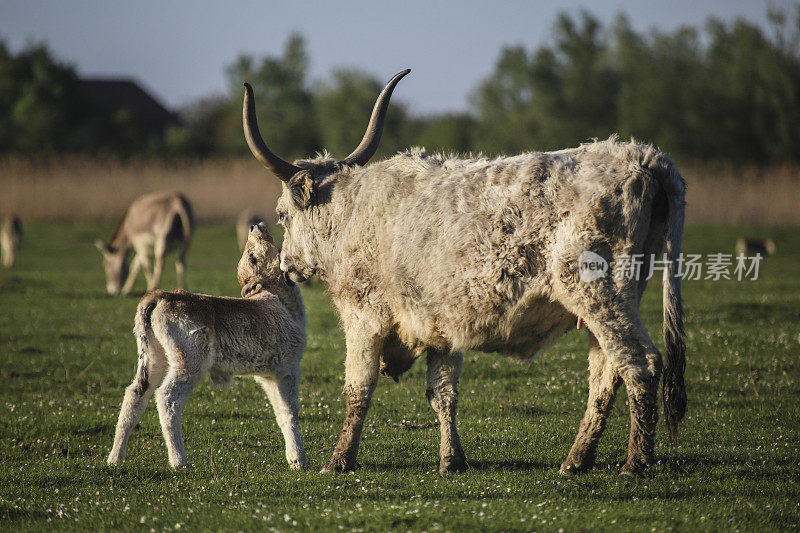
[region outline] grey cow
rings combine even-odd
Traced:
[[[531,357],[549,346],[582,319],[589,329],[589,398],[575,441],[560,469],[564,474],[575,473],[593,467],[598,442],[619,385],[624,382],[629,396],[631,425],[627,459],[620,473],[634,475],[654,461],[658,382],[662,377],[666,424],[672,438],[687,406],[684,384],[685,350],[678,264],[684,218],[684,183],[672,161],[651,146],[608,139],[561,151],[493,158],[460,158],[409,151],[367,166],[378,145],[389,98],[406,71],[397,74],[379,95],[361,145],[341,161],[326,154],[288,164],[270,151],[259,134],[251,86],[245,84],[243,119],[245,136],[254,156],[284,183],[276,214],[286,230],[280,268],[298,283],[315,273],[328,283],[331,297],[340,314],[347,342],[344,390],[347,412],[340,438],[324,471],[345,471],[355,468],[361,430],[380,371],[397,376],[427,350],[427,397],[441,424],[440,471],[460,470],[467,466],[455,423],[463,351],[471,349]],[[648,261],[639,277],[610,275],[628,257],[663,253],[664,329],[667,356],[662,358],[641,321],[638,309],[651,265]],[[594,280],[582,280],[579,257],[586,251],[608,263],[608,272]]]

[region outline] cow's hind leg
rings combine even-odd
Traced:
[[[654,438],[658,413],[657,408],[657,388],[662,368],[661,356],[650,339],[646,330],[639,320],[638,313],[622,316],[613,316],[603,321],[594,321],[588,324],[596,336],[601,348],[611,363],[612,369],[620,375],[626,387],[630,409],[631,425],[627,460],[620,472],[625,475],[635,475],[654,462]]]
[[[616,390],[621,382],[620,376],[614,371],[610,362],[601,349],[595,336],[590,333],[589,342],[589,392],[586,411],[580,425],[577,436],[569,454],[561,466],[561,474],[572,474],[584,471],[593,467],[595,463],[597,445],[605,426],[608,414],[613,406]]]
[[[464,470],[468,467],[456,427],[456,417],[458,397],[458,384],[464,355],[460,352],[447,352],[429,349],[427,357],[427,386],[426,395],[429,403],[438,417],[441,431],[439,473]]]

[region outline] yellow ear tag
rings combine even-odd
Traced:
[[[307,184],[303,184],[301,189],[303,193],[304,200],[308,201],[310,198],[310,190]]]

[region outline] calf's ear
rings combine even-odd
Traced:
[[[308,207],[313,203],[315,194],[314,187],[314,183],[310,173],[306,171],[296,173],[289,181],[288,185],[290,189],[293,200],[298,207],[303,209]]]

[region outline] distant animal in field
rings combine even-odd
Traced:
[[[252,228],[238,267],[238,279],[242,287],[242,298],[217,297],[191,293],[155,291],[143,297],[136,312],[134,331],[137,340],[139,357],[137,373],[133,382],[126,390],[108,463],[117,464],[125,459],[128,439],[154,392],[170,464],[174,469],[187,466],[181,426],[184,406],[192,390],[205,374],[209,372],[214,385],[230,385],[235,375],[252,375],[266,392],[285,440],[285,455],[291,469],[299,469],[307,464],[299,429],[299,393],[300,361],[306,346],[306,318],[299,289],[284,277],[279,267],[279,250],[264,224]]]
[[[751,257],[759,254],[763,257],[774,255],[776,251],[776,246],[773,240],[769,238],[765,239],[749,238],[741,236],[737,239],[735,248],[737,256],[742,256]]]
[[[410,71],[403,71],[391,79],[378,97],[362,141],[350,155],[340,160],[326,154],[289,163],[271,152],[259,134],[252,88],[246,83],[243,111],[244,135],[253,154],[283,185],[276,212],[285,229],[280,268],[298,283],[315,274],[328,284],[329,295],[340,315],[346,341],[344,392],[347,410],[340,436],[324,471],[354,470],[363,426],[381,370],[394,377],[427,351],[427,398],[441,425],[439,471],[462,470],[468,466],[456,427],[458,387],[465,350],[494,351],[531,358],[574,327],[579,316],[589,330],[589,397],[576,439],[560,470],[568,475],[593,467],[597,448],[620,383],[626,385],[630,415],[629,453],[620,473],[634,476],[653,463],[659,382],[662,386],[666,426],[673,441],[686,409],[684,333],[679,264],[684,218],[685,184],[672,160],[651,146],[611,139],[553,152],[533,152],[495,158],[434,155],[418,148],[369,164],[378,147],[393,87]],[[649,261],[639,273],[614,270],[632,256],[653,257],[664,252],[667,257],[663,270],[663,328],[666,352],[662,359],[640,317],[639,304],[653,266]],[[600,276],[583,277],[585,267]]]
[[[131,291],[140,270],[144,270],[148,291],[155,290],[160,284],[165,253],[174,251],[177,255],[176,262],[177,282],[178,288],[185,289],[185,275],[186,255],[191,242],[194,225],[194,218],[191,203],[181,192],[147,194],[138,198],[130,205],[107,244],[99,240],[94,243],[103,256],[103,265],[106,275],[106,288],[109,295],[126,295]],[[134,253],[132,264],[128,265],[130,252]]]
[[[251,227],[258,224],[266,221],[265,217],[261,214],[252,210],[245,210],[239,214],[236,225],[237,239],[239,244],[240,250],[244,249]]]
[[[12,267],[16,264],[17,254],[21,239],[21,223],[19,218],[15,214],[10,214],[3,217],[0,227],[0,249],[2,252],[2,262],[4,267],[8,268]]]

